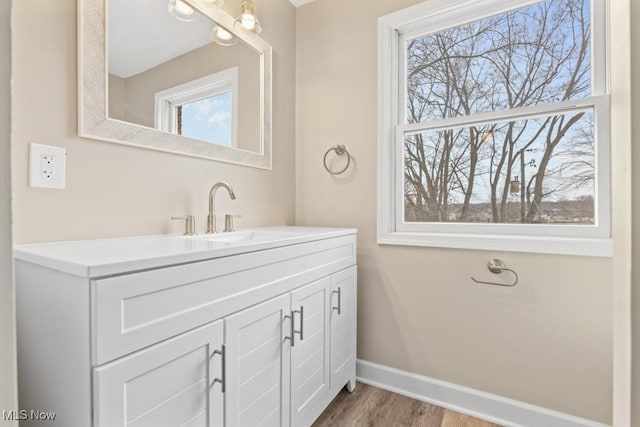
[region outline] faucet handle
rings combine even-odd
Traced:
[[[171,217],[172,220],[185,220],[185,230],[184,235],[195,235],[195,219],[193,215],[185,215],[187,216],[177,217]]]
[[[234,214],[226,214],[225,217],[225,227],[224,232],[232,232],[236,230],[234,230],[233,219],[236,218],[240,218],[241,216],[242,215]]]

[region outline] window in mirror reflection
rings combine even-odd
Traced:
[[[236,66],[232,68],[156,93],[155,98],[155,104],[156,128],[188,137],[213,143],[232,147],[236,147],[238,95],[238,70]]]

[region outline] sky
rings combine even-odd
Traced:
[[[182,106],[182,135],[196,139],[227,146],[232,146],[232,92],[228,91],[211,97],[189,103]]]

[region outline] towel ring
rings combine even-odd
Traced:
[[[329,173],[333,175],[338,175],[344,173],[349,167],[351,162],[351,158],[350,154],[344,145],[336,145],[327,150],[324,156],[323,161],[325,170]],[[346,166],[342,169],[338,171],[333,171],[328,167],[327,162],[327,155],[333,150],[338,156],[342,156],[346,154],[347,158],[347,162]]]
[[[481,284],[486,284],[499,286],[510,287],[517,285],[519,278],[517,273],[513,269],[507,268],[505,262],[499,259],[492,259],[488,262],[487,267],[491,273],[498,274],[508,271],[514,275],[514,282],[511,284],[507,284],[494,282],[482,281],[478,280],[473,277],[470,278],[475,282]]]

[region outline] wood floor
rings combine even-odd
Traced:
[[[339,394],[313,425],[313,427],[342,426],[392,427],[398,426],[425,427],[500,427],[495,424],[393,393],[360,383],[359,382],[354,393],[348,393],[345,389]]]

